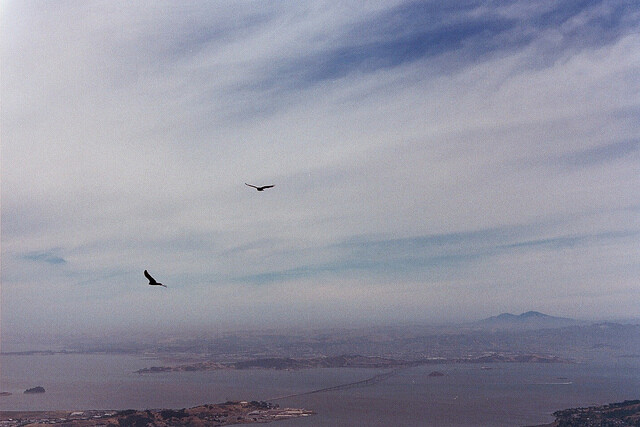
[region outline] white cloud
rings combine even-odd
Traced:
[[[374,68],[358,67],[359,61],[336,53],[369,48],[393,31],[386,27],[374,40],[357,34],[380,15],[396,13],[393,5],[381,1],[364,10],[347,3],[205,7],[156,4],[148,8],[113,3],[33,8],[16,2],[3,8],[2,91],[2,233],[4,317],[15,321],[28,313],[52,316],[81,305],[80,319],[90,319],[96,310],[108,322],[110,309],[124,316],[149,295],[140,271],[147,267],[174,282],[172,312],[180,314],[190,301],[224,293],[224,317],[204,305],[192,310],[195,322],[220,321],[247,323],[262,317],[320,321],[327,308],[342,300],[339,318],[391,320],[390,307],[404,307],[420,320],[419,303],[435,291],[432,309],[460,304],[460,297],[492,282],[503,295],[492,307],[506,311],[525,311],[532,297],[551,308],[560,307],[570,294],[548,291],[570,282],[591,301],[570,314],[583,317],[604,304],[597,291],[601,286],[636,299],[628,284],[638,269],[638,253],[632,242],[638,231],[638,148],[627,143],[627,151],[596,158],[605,148],[637,139],[640,59],[640,36],[625,30],[599,44],[575,43],[569,37],[597,13],[610,14],[607,5],[579,12],[561,28],[516,25],[495,36],[504,46],[474,57],[468,50],[483,44],[473,37],[466,44]],[[402,269],[379,253],[360,260],[339,248],[344,242],[395,239],[510,228],[529,230],[510,237],[513,242],[611,233],[611,239],[587,241],[579,248],[559,251],[541,247],[531,252],[506,252],[452,267],[413,267],[395,281],[389,278]],[[466,11],[458,20],[537,15],[554,7],[552,2],[534,8],[515,2],[510,8]],[[329,79],[311,73],[313,65],[343,67],[342,59],[350,66]],[[25,254],[52,252],[67,263],[42,265]],[[45,277],[50,277],[58,291],[32,298]],[[244,182],[277,186],[260,194],[244,186]],[[268,275],[272,280],[262,285],[247,285],[241,280]],[[271,310],[246,299],[267,298],[279,308]],[[72,328],[78,321],[63,315],[56,322]],[[395,288],[407,291],[377,299],[371,288],[385,295]],[[594,161],[569,165],[572,156]],[[527,43],[513,42],[524,35],[531,38]],[[306,298],[289,300],[296,291]],[[367,268],[377,262],[390,268]],[[108,294],[111,285],[121,298]],[[536,269],[541,262],[554,268]]]

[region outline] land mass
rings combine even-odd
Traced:
[[[618,426],[622,427],[631,426],[640,426],[640,400],[629,400],[623,402],[591,407],[566,409],[554,413],[556,420],[552,423],[535,427],[599,427]]]
[[[553,356],[538,354],[487,353],[476,357],[458,358],[429,358],[409,361],[387,358],[356,355],[345,355],[333,357],[291,358],[276,357],[253,359],[243,361],[222,363],[213,360],[172,366],[156,366],[135,371],[141,374],[167,372],[200,371],[207,371],[225,369],[267,369],[286,370],[317,368],[340,368],[344,367],[359,368],[388,368],[409,367],[430,364],[453,363],[495,363],[499,362],[512,363],[569,363],[569,360]]]
[[[105,426],[109,427],[124,426],[153,426],[157,427],[174,426],[220,426],[238,424],[263,423],[313,415],[313,411],[303,409],[281,408],[276,404],[255,401],[249,402],[229,401],[221,404],[210,404],[177,410],[168,409],[152,410],[96,411],[98,410],[69,412],[61,411],[28,412],[0,411],[0,425],[10,427],[46,424],[61,425],[72,427]]]
[[[640,323],[590,323],[531,311],[517,315],[506,313],[466,324],[373,326],[364,328],[307,329],[243,331],[213,333],[205,330],[143,331],[120,333],[99,337],[79,335],[55,342],[60,350],[44,350],[0,352],[0,356],[76,354],[129,354],[164,360],[163,364],[209,362],[232,363],[262,358],[310,358],[326,356],[331,357],[347,354],[361,354],[399,360],[416,360],[439,357],[448,359],[480,357],[488,352],[520,354],[551,354],[578,361],[584,361],[608,357],[635,357],[640,354]]]
[[[516,325],[527,324],[526,328],[505,328],[492,321],[470,324],[432,326],[416,325],[320,330],[291,330],[284,332],[271,330],[212,333],[206,331],[142,332],[100,338],[80,336],[59,344],[65,349],[57,351],[1,352],[0,356],[71,354],[132,354],[173,362],[170,364],[212,361],[228,363],[268,357],[291,358],[308,358],[349,354],[361,354],[399,360],[416,360],[439,357],[449,359],[481,356],[488,352],[530,354],[553,354],[578,361],[583,361],[606,357],[617,357],[640,354],[640,324],[596,323],[553,328],[544,315],[524,314],[518,316],[512,315],[502,316],[513,320]]]
[[[510,313],[503,313],[499,315],[490,317],[473,323],[472,326],[494,330],[505,329],[510,330],[543,329],[563,328],[563,327],[583,325],[586,323],[574,319],[552,316],[535,311],[529,311],[519,315],[515,315]]]

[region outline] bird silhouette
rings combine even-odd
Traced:
[[[266,189],[274,187],[274,185],[260,186],[260,187],[253,185],[245,183],[247,186],[255,188],[258,191],[263,191]]]
[[[147,270],[144,270],[144,274],[145,276],[149,281],[149,285],[157,286],[161,286],[166,288],[167,286],[163,284],[158,282],[149,274]]]

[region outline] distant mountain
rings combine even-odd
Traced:
[[[518,315],[504,313],[475,322],[474,325],[478,327],[490,329],[535,329],[558,328],[583,324],[581,321],[569,318],[551,316],[535,311],[529,311]]]

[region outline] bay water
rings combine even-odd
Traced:
[[[136,374],[137,369],[160,365],[161,361],[128,355],[92,354],[15,355],[0,355],[0,391],[11,392],[9,396],[0,396],[0,410],[52,410],[181,408],[230,400],[267,400],[285,406],[309,409],[318,412],[316,416],[286,421],[286,426],[430,426],[514,426],[547,423],[553,420],[552,412],[571,407],[597,405],[640,398],[640,358],[619,358],[572,364],[496,363],[483,367],[476,364],[454,364],[426,365],[399,370],[382,381],[369,384],[357,384],[339,389],[312,393],[308,392],[361,381],[389,371],[382,369],[347,368],[323,368],[287,371],[267,370],[223,370],[203,372],[170,372],[151,374]],[[42,385],[47,392],[42,394],[23,394],[24,389]],[[444,376],[429,376],[432,371],[439,371]]]

